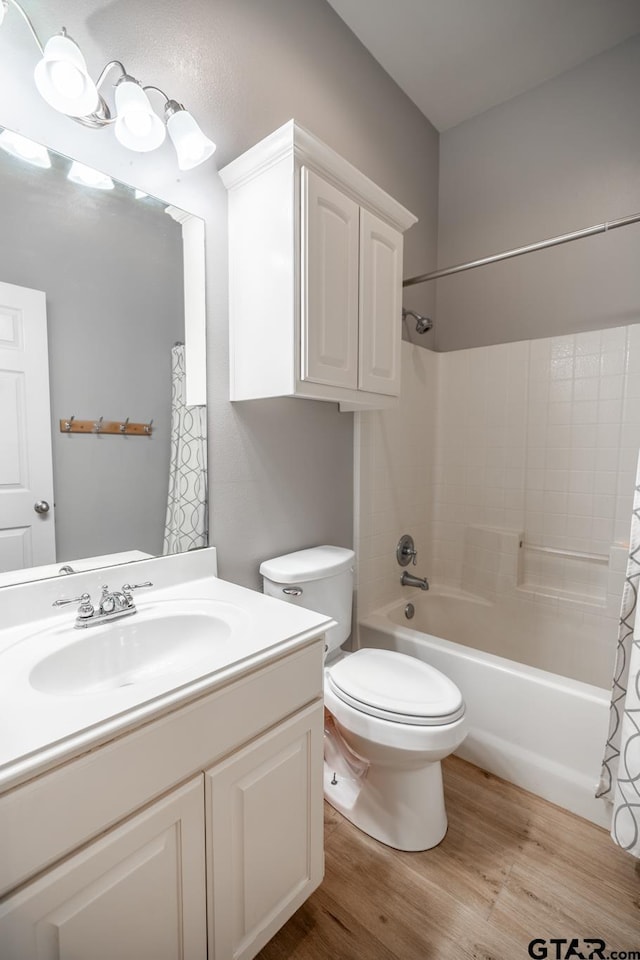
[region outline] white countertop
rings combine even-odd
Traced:
[[[77,604],[51,612],[51,597],[77,595],[85,589],[96,592],[88,573],[0,591],[0,793],[129,730],[214,690],[306,644],[333,624],[332,619],[210,576],[199,576],[205,567],[206,557],[184,558],[160,558],[135,564],[135,580],[152,579],[157,586],[136,595],[139,616],[152,606],[157,611],[167,601],[186,601],[203,607],[214,602],[232,611],[233,631],[222,653],[220,642],[211,644],[211,655],[132,684],[106,689],[53,693],[36,689],[29,680],[34,665],[62,644],[68,644],[70,631],[60,629],[74,623]],[[71,631],[73,642],[91,644],[107,626]],[[116,567],[106,573],[93,571],[93,580],[120,587],[121,571]],[[179,581],[185,576],[196,578]]]

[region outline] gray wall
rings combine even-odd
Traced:
[[[161,553],[168,484],[171,390],[171,348],[176,339],[184,339],[183,277],[181,228],[156,202],[135,200],[130,189],[117,186],[113,191],[90,191],[66,179],[69,161],[54,155],[52,169],[36,169],[0,151],[0,280],[46,292],[49,353],[57,560],[66,560],[130,549]],[[59,420],[73,415],[79,419],[155,421],[151,438],[61,435]]]
[[[292,117],[324,140],[416,214],[421,221],[406,235],[405,274],[412,275],[434,266],[437,218],[438,134],[370,56],[324,0],[156,0],[53,0],[45,6],[24,0],[44,38],[65,26],[82,48],[94,77],[105,62],[117,56],[146,82],[156,84],[189,107],[218,145],[216,163],[219,168]],[[188,174],[179,174],[168,142],[156,156],[136,156],[116,146],[111,131],[89,132],[53,112],[39,98],[30,79],[38,55],[22,23],[10,9],[0,35],[0,123],[41,140],[207,219],[208,370],[212,541],[218,546],[221,576],[252,586],[259,586],[258,567],[260,559],[323,541],[349,546],[352,541],[353,415],[339,413],[336,405],[302,400],[273,400],[232,405],[228,401],[226,194],[212,162]],[[411,293],[406,304],[426,312],[432,311],[434,292],[425,288]]]
[[[441,138],[438,258],[441,268],[639,212],[640,204],[640,37],[636,37],[556,78],[442,134]],[[437,281],[437,349],[445,350],[575,332],[636,322],[640,319],[640,223],[613,232]]]

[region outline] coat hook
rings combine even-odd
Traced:
[[[144,425],[144,430],[145,434],[150,435],[151,435],[151,430],[153,422],[153,418],[149,423]]]
[[[126,434],[129,421],[129,417],[128,416],[124,422],[125,423],[121,423],[119,428],[121,433]]]
[[[71,432],[73,422],[76,416],[72,415],[69,419],[65,421],[64,426],[65,431],[67,432]]]
[[[102,424],[105,417],[101,416],[98,421],[94,423],[94,429],[96,433],[100,433],[102,428]]]

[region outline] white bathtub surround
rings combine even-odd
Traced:
[[[640,323],[608,330],[437,354],[403,343],[403,393],[397,410],[361,415],[356,450],[356,545],[358,553],[358,619],[366,621],[360,642],[365,642],[368,618],[395,601],[400,616],[409,599],[421,610],[443,589],[460,598],[434,628],[425,625],[425,633],[457,641],[460,623],[474,598],[477,623],[495,620],[495,645],[487,656],[503,658],[494,677],[521,676],[524,663],[545,671],[554,706],[548,710],[536,684],[514,682],[513,709],[490,727],[474,755],[480,765],[602,823],[604,802],[594,800],[606,730],[606,705],[615,655],[617,622],[626,565],[629,520],[640,436]],[[400,586],[400,570],[394,559],[395,544],[402,533],[413,534],[419,551],[418,576],[428,576],[433,589],[427,594]],[[465,651],[463,696],[482,697],[487,655]],[[457,664],[432,660],[455,681]],[[537,726],[546,726],[545,743],[528,739]],[[522,750],[516,745],[521,716],[527,718]],[[576,696],[564,696],[574,683],[581,685]],[[471,644],[481,643],[478,629]],[[558,755],[555,740],[565,745]]]
[[[462,590],[489,600],[494,600],[505,594],[513,594],[516,588],[522,581],[522,551],[524,543],[524,532],[471,525],[465,527],[461,584]]]
[[[598,795],[613,801],[612,834],[614,841],[640,859],[640,633],[635,626],[640,573],[640,466],[639,458],[636,477],[630,536],[630,547],[620,613],[618,642],[611,697],[609,735],[606,746]]]
[[[603,633],[601,620],[583,612],[579,605],[559,603],[556,607],[535,602],[522,595],[504,598],[498,603],[458,592],[444,592],[435,587],[425,595],[412,596],[415,613],[411,621],[405,617],[404,602],[384,608],[388,617],[399,627],[405,626],[422,633],[445,638],[473,649],[554,674],[561,683],[567,678],[608,690],[613,666],[613,654],[608,636]]]
[[[364,619],[360,625],[360,641],[363,646],[395,650],[422,660],[448,676],[461,691],[467,710],[468,734],[455,753],[489,771],[605,827],[610,824],[610,805],[594,796],[608,717],[608,691],[595,685],[515,661],[519,632],[535,613],[544,618],[529,624],[532,635],[546,640],[546,656],[553,662],[558,651],[568,662],[581,662],[570,646],[564,618],[554,617],[542,606],[524,601],[508,614],[504,630],[493,630],[492,620],[502,612],[500,606],[459,594],[441,595],[431,592],[413,599],[417,613],[411,622],[404,617],[404,602],[393,604]],[[582,631],[575,629],[576,641]]]
[[[535,594],[562,589],[566,595],[607,606],[609,615],[618,618],[619,597],[611,587],[620,566],[611,563],[610,549],[626,545],[637,454],[640,443],[640,323],[608,330],[437,354],[403,342],[403,392],[396,410],[361,414],[356,439],[357,546],[359,610],[361,616],[407,593],[399,584],[393,552],[399,535],[412,532],[419,550],[419,572],[435,582],[459,589],[470,565],[464,546],[469,526],[524,534],[523,579]]]
[[[408,593],[400,584],[401,569],[396,560],[395,553],[398,540],[403,533],[412,533],[418,552],[418,564],[409,571],[420,576],[429,576],[432,534],[431,523],[433,492],[436,400],[438,355],[402,341],[402,392],[397,407],[390,410],[355,414],[355,548],[358,561],[356,589],[356,619]]]
[[[461,585],[466,528],[469,524],[525,532],[524,578],[533,588],[566,585],[565,593],[606,602],[609,550],[612,545],[626,543],[637,452],[640,437],[640,324],[608,330],[439,354],[433,521],[434,547],[431,575],[436,582]]]

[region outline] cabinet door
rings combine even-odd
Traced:
[[[400,392],[400,355],[401,333],[403,239],[401,234],[370,212],[363,209],[360,216],[360,338],[359,389],[372,392],[397,396]]]
[[[304,710],[205,774],[209,928],[209,943],[214,946],[211,960],[247,959],[254,956],[321,882],[323,873],[322,703]]]
[[[166,960],[206,960],[206,924],[203,802],[203,780],[200,776],[51,870],[0,905],[0,956],[5,960]]]
[[[301,235],[302,257],[301,282],[301,343],[302,380],[356,389],[358,384],[358,277],[359,209],[357,204],[308,168],[302,168],[302,216]]]

